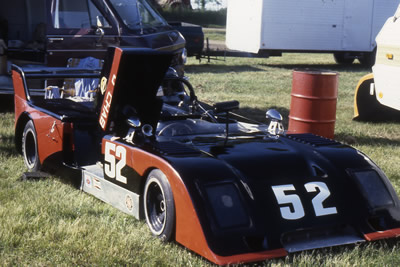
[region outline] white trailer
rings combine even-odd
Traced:
[[[376,48],[375,38],[387,18],[395,13],[400,0],[245,0],[228,0],[226,42],[228,49],[246,52],[270,55],[279,55],[283,52],[319,52],[334,53],[337,63],[352,63],[356,57],[365,65],[373,65]]]

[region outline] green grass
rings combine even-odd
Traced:
[[[15,151],[13,141],[13,113],[0,113],[0,266],[56,266],[107,266],[111,265],[150,266],[208,266],[210,263],[175,243],[165,244],[152,237],[145,224],[80,191],[68,182],[68,177],[53,177],[36,181],[22,181],[18,179],[25,170],[22,157]],[[395,122],[377,123],[365,123],[352,121],[354,89],[360,77],[369,72],[358,64],[344,67],[335,64],[331,55],[317,54],[286,54],[282,57],[266,59],[251,59],[229,58],[225,61],[199,62],[191,58],[186,69],[199,98],[211,102],[236,99],[241,102],[242,113],[264,122],[265,110],[274,107],[281,111],[286,120],[289,113],[292,76],[292,70],[300,68],[325,69],[339,72],[339,92],[335,133],[338,140],[350,143],[370,156],[384,171],[394,185],[397,193],[400,193],[400,124]],[[400,266],[400,241],[392,240],[351,246],[303,252],[264,262],[258,265],[285,266],[289,265],[300,266]]]
[[[226,31],[225,29],[215,28],[203,28],[204,37],[205,41],[207,37],[209,40],[224,41],[225,41],[225,37]]]

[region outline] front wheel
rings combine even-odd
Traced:
[[[30,120],[25,126],[22,137],[22,152],[25,164],[28,167],[29,171],[38,171],[41,169],[41,165],[38,153],[38,149],[37,136],[34,125],[32,120]]]
[[[143,198],[144,204],[144,210],[147,224],[149,227],[152,234],[158,237],[163,241],[169,241],[172,239],[175,225],[175,208],[173,194],[169,183],[165,175],[159,170],[157,169],[150,172],[145,185]]]

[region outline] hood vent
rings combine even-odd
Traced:
[[[334,140],[319,136],[312,134],[306,133],[308,134],[289,134],[285,136],[295,141],[307,144],[318,147],[323,146],[329,146],[338,145],[342,144]]]
[[[169,141],[167,142],[161,142],[155,143],[154,148],[159,152],[164,155],[173,156],[198,156],[202,154],[200,151],[193,148],[189,146],[182,144],[178,142]]]

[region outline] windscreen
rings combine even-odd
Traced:
[[[166,21],[152,8],[146,0],[110,0],[112,5],[122,20],[125,25],[129,28],[133,30],[138,30],[138,29],[168,25]]]
[[[93,4],[91,0],[56,0],[52,9],[53,28],[58,29],[90,29],[98,26],[98,21],[101,21],[102,27],[110,27],[110,25],[105,19],[98,8]]]

